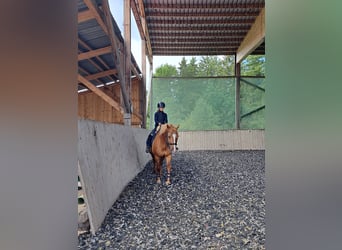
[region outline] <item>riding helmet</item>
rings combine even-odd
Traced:
[[[157,105],[158,108],[165,108],[165,103],[163,102],[159,102]]]

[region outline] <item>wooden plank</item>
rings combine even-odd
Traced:
[[[90,81],[90,80],[94,80],[99,78],[111,75],[115,75],[117,74],[117,70],[116,69],[113,69],[104,71],[98,73],[85,76],[86,79]]]
[[[110,105],[123,114],[123,109],[119,104],[106,94],[94,85],[84,77],[80,75],[78,75],[78,81],[85,85],[85,86],[96,94],[100,97]]]
[[[237,63],[239,63],[254,50],[264,41],[265,37],[265,8],[263,8],[260,12],[259,16],[256,19],[250,30],[248,32],[237,51]]]
[[[86,11],[79,12],[78,15],[78,23],[84,22],[95,18],[95,17],[91,11],[90,10],[86,10]]]
[[[101,55],[111,53],[112,50],[111,46],[106,46],[108,47],[98,48],[100,49],[90,50],[90,51],[78,54],[78,61],[84,60]]]

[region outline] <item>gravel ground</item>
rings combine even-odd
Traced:
[[[80,235],[78,249],[199,249],[265,249],[265,182],[264,151],[194,151],[190,152],[179,152],[172,156],[172,183],[169,187],[165,185],[166,176],[165,162],[163,168],[163,184],[159,185],[155,183],[155,176],[152,170],[152,162],[148,163],[144,169],[125,189],[108,213],[101,227],[94,237],[89,233]]]

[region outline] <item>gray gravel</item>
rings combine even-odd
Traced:
[[[101,227],[94,237],[89,233],[80,235],[78,249],[216,249],[265,249],[265,182],[264,151],[194,151],[192,152],[179,152],[174,155],[172,161],[172,185],[166,187],[165,162],[163,168],[163,184],[159,185],[155,183],[155,176],[152,170],[152,162],[148,163],[144,169],[125,189],[108,213]]]

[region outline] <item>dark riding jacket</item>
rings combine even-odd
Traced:
[[[155,112],[154,117],[155,124],[155,128],[160,124],[158,123],[162,124],[164,124],[168,123],[168,121],[167,114],[162,111],[157,110],[159,111]]]

